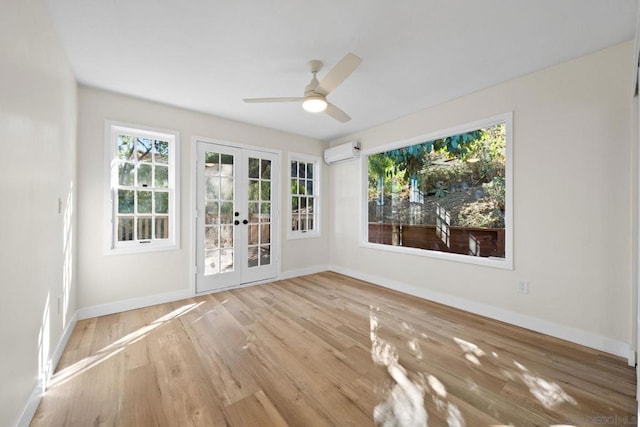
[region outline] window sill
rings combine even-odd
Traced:
[[[479,257],[468,255],[459,254],[435,251],[415,248],[372,243],[366,242],[362,242],[360,246],[365,248],[419,256],[449,261],[495,268],[507,270],[513,270],[513,264],[512,257],[507,253],[506,258],[486,257]]]

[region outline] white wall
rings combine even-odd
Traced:
[[[46,365],[76,310],[74,267],[74,228],[76,104],[76,82],[43,3],[39,0],[4,1],[0,18],[0,191],[2,198],[0,218],[0,342],[0,426],[12,426],[21,418],[23,413],[35,410],[37,392]],[[62,202],[60,214],[58,208],[59,198]],[[58,311],[58,297],[62,305]]]
[[[79,306],[84,308],[136,298],[183,291],[188,293],[190,285],[191,205],[191,151],[192,137],[197,136],[274,149],[282,151],[282,165],[286,166],[288,151],[321,156],[323,145],[316,140],[125,96],[80,85],[79,93],[78,142],[79,220],[78,224]],[[180,250],[130,255],[104,255],[102,227],[105,220],[103,213],[104,185],[104,159],[103,154],[105,119],[180,131],[181,137],[180,166],[181,214],[181,241]],[[329,233],[325,231],[321,237],[301,240],[286,240],[286,185],[283,179],[281,194],[282,274],[293,274],[299,270],[328,266]],[[328,172],[324,169],[323,197],[327,197],[329,184]],[[323,223],[328,221],[328,209],[323,214]],[[288,169],[282,168],[285,175]]]
[[[346,163],[332,168],[331,187],[332,224],[331,263],[337,270],[379,279],[419,294],[426,295],[519,323],[625,355],[624,347],[632,342],[632,282],[633,268],[632,183],[636,166],[633,158],[631,77],[633,54],[633,43],[627,43],[487,89],[333,142],[360,139],[364,150],[510,111],[514,111],[514,271],[508,271],[423,257],[405,255],[360,247],[361,220],[351,213],[359,212],[362,188],[361,163]],[[517,279],[530,279],[530,293],[526,295],[516,293]]]

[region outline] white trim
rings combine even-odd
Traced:
[[[50,376],[56,369],[62,355],[65,349],[77,322],[78,318],[78,312],[76,311],[73,315],[71,319],[68,323],[54,351],[49,362],[49,377],[46,379],[47,387],[50,382]]]
[[[287,189],[286,195],[287,219],[287,226],[286,231],[287,239],[290,240],[321,237],[321,211],[322,205],[321,194],[322,160],[319,156],[289,152],[286,167],[286,178],[285,185]],[[292,207],[291,202],[292,198],[291,189],[291,161],[302,161],[314,164],[314,176],[313,180],[314,190],[314,229],[311,231],[295,231],[291,230],[292,218]]]
[[[22,412],[14,424],[17,427],[29,427],[34,416],[37,410],[43,396],[44,383],[43,379],[38,379],[38,380],[32,392],[27,400],[26,404]]]
[[[413,137],[392,143],[363,150],[361,158],[361,169],[362,181],[360,185],[361,199],[361,215],[360,246],[366,248],[384,250],[446,260],[473,264],[510,270],[514,270],[513,218],[513,111],[503,114],[426,134]],[[505,203],[506,207],[505,216],[505,258],[483,258],[466,255],[414,248],[368,243],[368,169],[367,160],[369,155],[430,141],[495,125],[501,123],[506,123],[505,172]]]
[[[422,298],[452,307],[548,335],[628,359],[630,362],[632,350],[630,344],[567,326],[482,303],[475,302],[467,299],[429,290],[424,288],[391,279],[379,277],[340,266],[330,265],[329,270],[404,293]]]
[[[324,272],[330,270],[329,265],[316,265],[318,266],[313,266],[300,269],[286,271],[281,273],[278,280],[283,280],[314,274]]]
[[[77,311],[77,316],[78,320],[82,320],[90,318],[113,314],[160,304],[177,301],[184,299],[190,298],[194,295],[187,289],[183,290],[134,298],[107,303],[82,308]]]
[[[104,185],[103,194],[104,200],[103,249],[104,255],[115,255],[154,252],[180,249],[180,135],[179,131],[109,120],[105,120],[104,151]],[[114,175],[116,171],[114,164],[116,160],[116,134],[118,130],[136,135],[141,135],[151,138],[168,138],[171,145],[170,159],[168,164],[169,170],[169,186],[168,191],[170,195],[169,212],[169,238],[167,242],[153,240],[148,244],[142,245],[137,241],[126,243],[121,242],[116,245],[114,241],[115,217],[113,202],[114,193],[113,186]]]
[[[56,346],[55,350],[47,362],[47,378],[39,378],[34,387],[21,414],[15,424],[18,427],[28,427],[32,420],[42,399],[44,392],[50,383],[51,375],[55,370],[77,322],[77,311],[70,320]]]

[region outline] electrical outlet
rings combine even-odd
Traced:
[[[517,283],[517,291],[520,293],[524,294],[528,294],[529,290],[529,281],[525,280],[519,280]]]

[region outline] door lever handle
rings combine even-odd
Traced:
[[[239,220],[235,220],[234,223],[234,225],[239,225],[240,223],[240,221]]]
[[[246,219],[245,218],[242,222],[244,223],[242,224],[246,224],[244,225],[248,224],[248,220]]]

